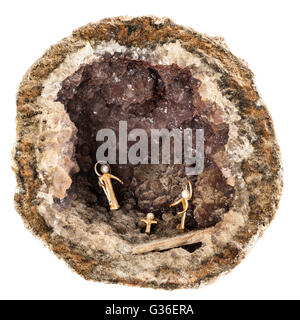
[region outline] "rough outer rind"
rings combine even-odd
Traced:
[[[229,271],[238,264],[252,245],[258,239],[274,217],[281,193],[282,185],[282,172],[279,148],[276,141],[272,121],[268,112],[257,92],[253,82],[253,74],[242,61],[231,54],[222,39],[209,37],[177,25],[168,19],[159,19],[154,17],[126,18],[122,18],[106,19],[94,24],[90,24],[73,32],[72,36],[65,39],[50,48],[29,70],[21,83],[17,97],[17,140],[13,155],[18,187],[15,197],[16,207],[28,227],[47,244],[58,256],[63,258],[73,269],[87,279],[140,286],[171,289],[197,286],[204,284]],[[157,252],[140,256],[138,263],[145,268],[154,261],[159,261],[162,254],[166,255],[170,262],[186,255],[185,263],[179,268],[170,268],[169,264],[156,266],[156,273],[149,277],[143,278],[143,273],[135,275],[126,271],[127,264],[135,260],[130,253],[122,255],[124,270],[118,261],[113,259],[103,252],[95,257],[88,255],[80,246],[54,233],[52,227],[48,226],[38,210],[42,200],[37,194],[47,182],[37,169],[39,160],[35,151],[36,146],[33,137],[39,134],[41,124],[37,119],[43,112],[39,99],[43,89],[43,82],[71,53],[85,47],[88,41],[93,48],[100,42],[114,40],[121,46],[154,49],[159,45],[178,42],[185,50],[201,57],[203,61],[207,60],[207,65],[221,75],[217,82],[223,97],[235,105],[244,124],[252,129],[244,132],[242,127],[238,133],[242,136],[248,131],[253,132],[255,137],[248,137],[253,149],[252,155],[243,162],[242,167],[243,177],[248,191],[249,199],[247,204],[250,208],[247,223],[234,234],[219,251],[214,252],[204,260],[199,259],[199,255],[192,255],[180,248],[171,250],[165,253]]]

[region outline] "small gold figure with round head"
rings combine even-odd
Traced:
[[[184,209],[176,214],[181,214],[182,216],[181,222],[177,227],[178,230],[184,231],[185,227],[186,212],[187,212],[189,205],[188,201],[191,200],[192,196],[192,186],[190,181],[189,180],[186,186],[186,189],[183,190],[181,194],[182,198],[181,198],[177,201],[171,204],[170,207],[173,207],[181,203],[182,203],[183,208]]]
[[[145,225],[146,226],[145,233],[150,234],[151,232],[151,228],[152,224],[157,224],[157,220],[154,220],[155,215],[152,213],[148,213],[146,217],[146,219],[141,219],[141,220]]]
[[[110,208],[112,210],[116,210],[120,208],[120,207],[116,198],[111,181],[111,179],[114,179],[123,184],[123,181],[118,178],[110,173],[111,169],[108,163],[97,162],[94,167],[95,173],[97,174],[98,178],[98,184],[103,190],[109,202]],[[100,170],[102,174],[99,173],[97,169],[99,164],[100,166]]]

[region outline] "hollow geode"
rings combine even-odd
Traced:
[[[168,19],[149,17],[129,18],[119,17],[90,24],[74,31],[72,35],[53,46],[31,67],[24,77],[17,95],[17,139],[13,155],[18,187],[15,197],[16,207],[28,227],[48,245],[54,253],[65,260],[71,268],[87,279],[147,287],[173,289],[203,285],[236,266],[273,219],[281,194],[282,182],[280,152],[275,138],[272,120],[253,83],[253,75],[244,62],[233,55],[221,38],[207,36],[177,25]],[[200,127],[205,129],[205,168],[200,175],[191,178],[194,194],[187,219],[187,230],[183,235],[176,230],[176,211],[167,207],[180,193],[187,180],[183,165],[159,165],[113,166],[113,173],[125,180],[125,187],[116,187],[121,209],[110,213],[92,170],[97,146],[95,136],[97,127],[113,127],[122,119],[129,120],[131,127],[157,128]],[[150,236],[143,233],[139,221],[150,211],[155,212],[159,222]]]

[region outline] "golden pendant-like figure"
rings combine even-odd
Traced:
[[[187,212],[189,206],[189,202],[187,201],[191,200],[192,196],[192,186],[189,180],[186,186],[186,188],[182,193],[182,198],[181,198],[177,201],[171,204],[170,207],[173,207],[181,203],[182,203],[183,210],[177,213],[182,215],[181,222],[177,227],[178,230],[184,231],[185,227],[186,212]]]
[[[111,179],[114,179],[123,184],[123,181],[110,173],[111,169],[108,163],[103,163],[97,162],[94,167],[95,173],[97,174],[98,178],[98,184],[103,190],[108,200],[110,207],[111,210],[116,210],[120,208],[114,192],[112,184]],[[101,174],[97,171],[97,167],[99,163],[101,165],[100,169],[102,174]]]
[[[153,219],[155,218],[153,217],[155,217],[153,213],[148,213],[146,217],[146,219],[141,219],[141,220],[146,226],[145,233],[150,234],[151,232],[151,228],[152,224],[157,224],[157,221]]]

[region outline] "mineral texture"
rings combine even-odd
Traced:
[[[245,63],[230,52],[222,38],[204,35],[175,24],[171,20],[148,16],[135,18],[121,17],[103,20],[81,28],[49,49],[28,71],[21,82],[17,97],[17,138],[13,153],[14,168],[18,184],[15,200],[17,210],[23,218],[27,227],[47,244],[52,251],[78,273],[89,280],[166,289],[199,287],[229,271],[237,265],[271,222],[276,212],[282,189],[282,172],[279,148],[277,144],[271,118],[253,83],[253,75]],[[98,184],[94,169],[97,149],[101,143],[96,138],[98,130],[105,128],[117,131],[120,121],[126,121],[129,130],[139,128],[150,134],[151,129],[204,129],[204,171],[195,176],[186,176],[186,163],[155,164],[116,164],[111,166],[113,173],[124,181],[124,185],[114,186],[121,209],[110,212],[106,197]],[[193,185],[193,196],[187,216],[185,234],[175,228],[181,218],[176,214],[178,209],[169,207],[181,194],[188,178]],[[145,234],[140,220],[152,211],[159,223],[152,226],[151,234]],[[146,160],[151,163],[151,152]]]

